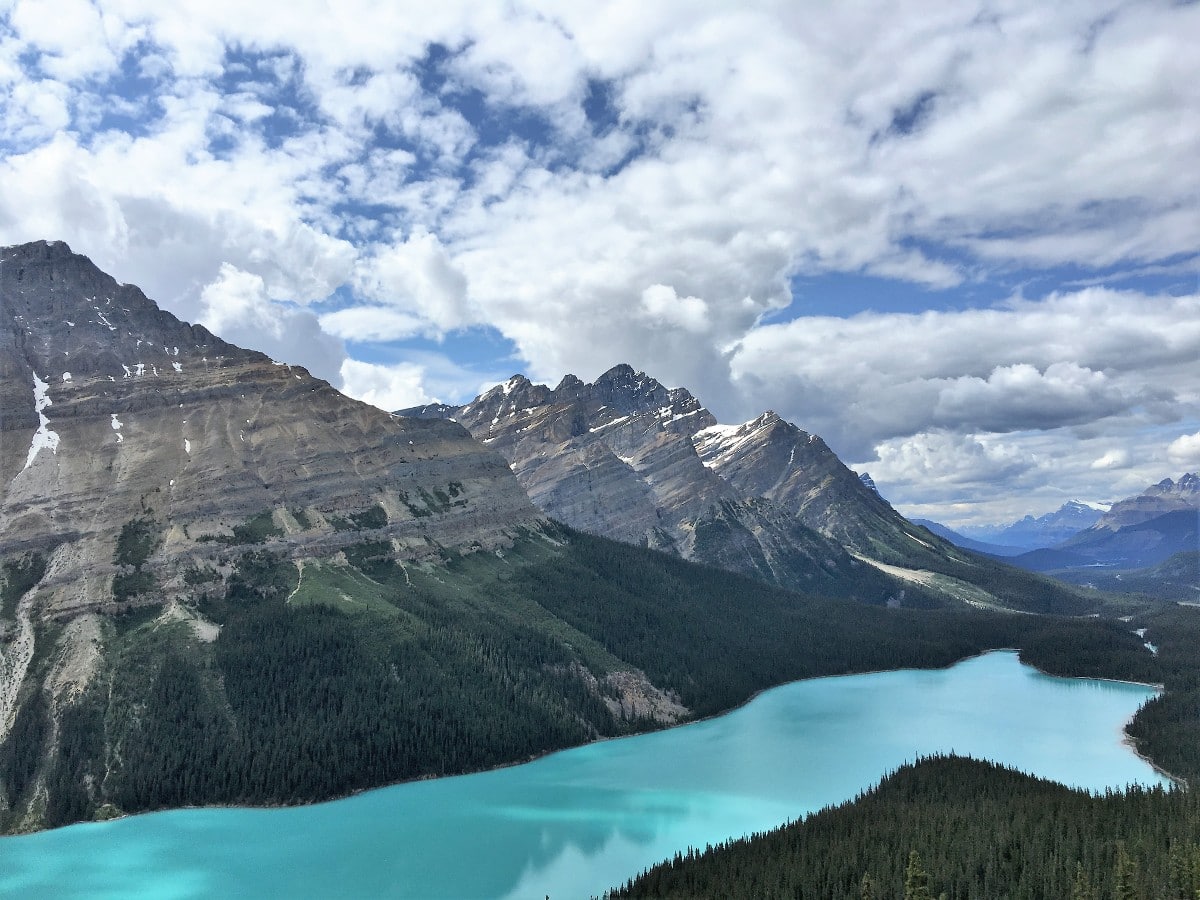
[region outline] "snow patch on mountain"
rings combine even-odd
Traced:
[[[49,385],[34,372],[33,376],[35,409],[39,418],[39,426],[33,437],[24,468],[29,469],[41,449],[48,449],[56,455],[60,439],[58,434],[49,428],[49,421],[44,410],[53,404],[48,395]]]
[[[716,469],[737,455],[740,450],[757,440],[762,429],[774,423],[774,413],[766,413],[757,418],[739,425],[725,425],[719,424],[697,431],[693,436],[693,444],[704,465],[710,469]]]

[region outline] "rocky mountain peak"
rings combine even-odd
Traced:
[[[1168,477],[1151,488],[1149,492],[1164,495],[1177,495],[1183,497],[1191,495],[1200,494],[1200,477],[1193,473],[1186,473],[1177,481]]]
[[[1148,488],[1140,494],[1117,502],[1096,524],[1095,528],[1114,530],[1141,523],[1168,513],[1200,509],[1200,478],[1194,473],[1185,473],[1177,482],[1169,477]]]
[[[348,398],[298,367],[276,363],[263,354],[238,348],[161,310],[136,287],[120,284],[62,243],[39,242],[0,251],[0,554],[38,551],[47,556],[52,585],[41,604],[49,616],[112,607],[114,545],[124,524],[149,518],[164,535],[148,564],[162,573],[160,598],[172,596],[167,585],[189,566],[236,542],[235,528],[256,517],[274,518],[290,554],[332,555],[358,532],[331,523],[367,522],[378,540],[391,540],[404,555],[417,556],[470,540],[499,541],[511,524],[540,520],[502,459],[481,447],[455,423],[403,420]]]
[[[598,377],[591,387],[592,399],[599,403],[627,413],[641,412],[670,404],[670,395],[665,387],[644,372],[638,372],[626,364],[619,364]]]
[[[554,389],[553,393],[558,396],[567,397],[575,395],[587,387],[586,383],[573,374],[566,374]]]
[[[159,308],[134,286],[121,284],[95,266],[89,258],[72,252],[64,242],[39,242],[0,249],[0,295],[4,313],[3,324],[11,328],[11,341],[43,376],[69,373],[73,379],[91,376],[123,380],[138,372],[175,371],[190,361],[213,361],[218,359],[267,360],[266,356],[225,343],[201,326],[186,324]]]
[[[523,411],[541,406],[549,400],[551,393],[545,385],[535,385],[522,375],[518,374],[491,388],[466,407],[461,408],[460,412],[473,419],[488,418],[493,428],[498,427],[508,418]],[[458,418],[457,414],[451,412],[450,417]]]
[[[549,515],[578,529],[678,553],[685,557],[765,577],[790,586],[810,587],[813,573],[834,557],[848,559],[844,547],[888,565],[910,565],[918,556],[931,565],[950,565],[956,549],[934,536],[921,536],[866,482],[850,471],[823,441],[769,410],[740,425],[721,425],[685,387],[667,389],[653,377],[621,363],[588,384],[570,374],[552,391],[540,385],[529,388],[546,392],[542,405],[522,408],[494,403],[504,392],[494,389],[459,410],[456,418],[485,443],[505,456],[536,505]]]

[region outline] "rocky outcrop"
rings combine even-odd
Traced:
[[[550,516],[586,531],[679,554],[690,559],[749,574],[792,588],[850,595],[879,603],[895,596],[898,586],[889,578],[870,572],[848,550],[893,562],[909,561],[915,551],[929,552],[931,537],[917,538],[917,531],[844,465],[822,441],[769,412],[741,426],[723,426],[684,388],[669,389],[628,365],[618,365],[589,384],[569,374],[553,390],[516,375],[462,407],[420,407],[400,414],[456,419],[483,443],[504,455],[534,502]]]
[[[149,557],[137,567],[154,573],[157,603],[169,598],[182,573],[205,559],[216,563],[240,542],[235,528],[255,519],[271,523],[271,547],[294,557],[329,555],[368,532],[372,539],[391,541],[401,558],[441,553],[444,548],[493,547],[506,543],[514,528],[542,521],[500,456],[482,447],[454,422],[404,420],[348,398],[304,370],[234,346],[159,309],[134,286],[119,284],[64,244],[41,242],[0,250],[0,559],[36,552],[51,561],[32,607],[34,616],[62,618],[122,602],[113,592],[116,545],[124,525],[141,519],[153,523]]]

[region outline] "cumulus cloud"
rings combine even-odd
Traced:
[[[347,358],[342,364],[340,373],[343,392],[354,398],[389,411],[430,403],[435,399],[424,387],[425,370],[419,365],[408,362],[388,365],[369,363]]]
[[[1002,307],[912,314],[862,314],[852,318],[810,317],[754,329],[738,344],[732,358],[732,373],[744,394],[786,411],[825,434],[853,458],[864,458],[876,442],[933,428],[998,432],[1059,429],[1123,417],[1157,423],[1195,416],[1200,398],[1200,376],[1192,362],[1200,356],[1200,296],[1159,297],[1094,288],[1035,301],[1017,299]]]
[[[1095,421],[1129,409],[1137,403],[1139,396],[1126,394],[1102,372],[1092,371],[1073,362],[1056,362],[1041,370],[1027,363],[997,366],[986,378],[968,376],[938,381],[938,398],[931,415],[935,422],[950,426],[979,428],[994,432],[1058,427]]]
[[[923,432],[905,438],[886,441],[876,447],[877,461],[872,463],[872,477],[901,482],[920,482],[935,490],[949,489],[954,492],[1005,481],[1031,468],[1035,460],[1011,444],[982,439],[976,435],[941,432]]]
[[[222,264],[218,278],[200,291],[201,314],[198,321],[226,341],[266,353],[278,361],[305,366],[313,375],[336,383],[343,375],[345,352],[340,342],[323,331],[315,315],[306,310],[286,307],[270,299],[262,276],[243,271],[229,264]]]
[[[790,318],[793,278],[845,273],[964,293],[998,275],[1070,265],[1073,277],[1174,268],[1192,278],[1200,261],[1200,55],[1200,5],[1141,0],[1100,11],[1090,2],[833,4],[815,14],[764,1],[703,6],[672,0],[643,3],[387,3],[305,0],[247,5],[236,0],[62,0],[15,0],[0,8],[0,243],[59,237],[186,319],[212,321],[282,359],[311,343],[312,366],[364,396],[432,395],[412,368],[344,365],[343,347],[442,335],[485,323],[499,330],[536,377],[593,376],[622,360],[692,389],[724,418],[749,417],[768,405],[825,436],[842,455],[894,473],[891,490],[916,499],[920,460],[1006,479],[1068,479],[1056,459],[1095,477],[1133,478],[1180,456],[1197,424],[1200,299],[1091,289],[958,312]],[[1114,446],[1147,446],[1126,469],[1091,470]]]
[[[1171,442],[1167,449],[1169,459],[1178,466],[1189,467],[1200,465],[1200,431],[1192,434],[1182,435]]]
[[[1094,460],[1091,464],[1091,469],[1104,470],[1115,469],[1127,467],[1130,464],[1131,458],[1129,451],[1123,448],[1107,450],[1102,456]]]
[[[697,297],[679,297],[673,287],[660,284],[655,284],[642,291],[642,311],[652,322],[693,332],[703,332],[709,327],[707,303]]]
[[[408,311],[441,331],[455,330],[473,323],[473,315],[467,301],[467,280],[451,259],[437,236],[421,230],[402,242],[383,249],[366,263],[361,275],[360,293],[374,300]]]

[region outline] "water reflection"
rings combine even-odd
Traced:
[[[278,810],[191,810],[150,815],[0,841],[0,892],[25,897],[325,897],[329,896],[464,897],[584,897],[598,893],[677,851],[776,825],[822,806],[848,799],[902,762],[918,755],[951,750],[996,760],[1091,790],[1163,780],[1120,743],[1120,726],[1153,692],[1137,685],[1051,678],[1019,665],[1013,653],[994,653],[936,672],[907,671],[802,682],[767,692],[742,709],[719,719],[626,740],[603,742],[497,772],[397,786],[322,805]]]

